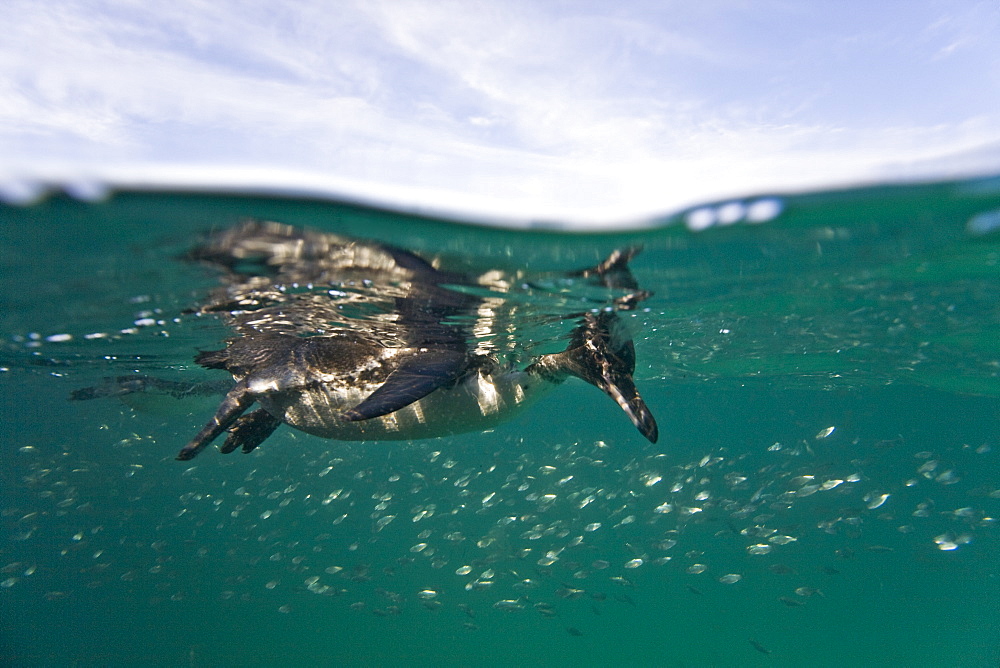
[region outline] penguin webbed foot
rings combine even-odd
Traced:
[[[268,438],[277,428],[282,421],[261,408],[237,418],[228,429],[229,434],[220,449],[221,454],[229,454],[239,447],[245,455],[251,452]]]
[[[178,454],[176,459],[182,461],[192,460],[205,447],[230,427],[256,400],[256,396],[248,390],[245,382],[239,382],[233,387],[220,404],[214,416]]]

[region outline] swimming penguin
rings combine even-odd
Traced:
[[[225,431],[229,433],[220,450],[251,452],[282,423],[320,437],[350,441],[411,440],[488,429],[511,416],[571,375],[582,379],[606,392],[622,409],[643,436],[655,444],[658,434],[656,422],[633,383],[634,345],[616,311],[632,309],[649,294],[640,290],[627,265],[638,249],[617,250],[596,267],[575,273],[623,294],[605,307],[574,315],[576,323],[565,351],[537,356],[524,366],[502,361],[489,346],[477,345],[474,333],[488,327],[508,285],[495,271],[476,278],[439,269],[414,253],[376,242],[297,228],[275,222],[249,220],[214,235],[189,253],[189,259],[223,270],[222,288],[199,312],[221,314],[236,333],[224,349],[199,353],[195,361],[207,368],[227,371],[235,381],[212,418],[177,455],[178,460],[190,460]]]

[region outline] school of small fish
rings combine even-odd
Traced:
[[[0,580],[2,589],[29,587],[47,602],[75,597],[75,589],[130,588],[156,605],[204,594],[206,583],[215,583],[214,597],[265,606],[290,615],[309,605],[302,597],[321,596],[351,612],[379,617],[433,613],[439,623],[472,632],[503,621],[505,615],[535,615],[553,621],[554,631],[581,637],[599,628],[601,609],[651,607],[646,591],[669,589],[697,600],[746,588],[766,592],[772,605],[796,608],[829,604],[852,560],[892,553],[885,536],[904,535],[914,548],[955,552],[997,523],[984,507],[1000,497],[1000,489],[977,490],[980,505],[948,506],[932,501],[936,490],[961,485],[961,473],[943,456],[923,451],[914,456],[910,476],[900,480],[873,480],[853,461],[816,467],[801,445],[759,444],[755,447],[723,447],[693,455],[601,441],[556,443],[535,448],[525,438],[509,438],[486,451],[451,448],[439,441],[397,445],[391,456],[375,456],[364,446],[324,442],[289,432],[290,446],[218,465],[188,467],[168,476],[156,454],[156,437],[133,433],[113,446],[122,463],[116,466],[69,447],[21,446],[15,466],[22,474],[20,494],[5,497],[2,516],[13,529]],[[58,572],[76,574],[57,588],[48,586]],[[776,648],[751,641],[752,649],[768,653]],[[990,447],[981,446],[976,456],[991,457]],[[825,561],[814,560],[821,542]]]

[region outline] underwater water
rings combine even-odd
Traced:
[[[3,463],[0,481],[0,660],[9,665],[301,665],[996,666],[1000,656],[1000,178],[745,199],[697,208],[629,233],[506,230],[386,211],[343,202],[209,193],[122,192],[94,201],[56,193],[32,204],[0,204],[0,378]],[[218,284],[215,272],[179,259],[206,230],[231,225],[248,216],[385,241],[468,271],[499,267],[561,273],[594,265],[616,247],[643,246],[630,265],[641,287],[654,294],[623,317],[636,344],[636,383],[660,425],[659,443],[647,443],[607,397],[581,381],[569,380],[522,414],[489,431],[413,442],[336,442],[284,427],[251,454],[221,454],[212,446],[191,462],[174,461],[175,454],[210,417],[219,398],[131,395],[70,402],[71,393],[117,376],[141,373],[173,380],[226,380],[227,374],[195,365],[196,351],[218,349],[230,333],[222,320],[190,312]],[[566,328],[535,318],[528,298],[516,326],[529,351],[553,352],[565,345]]]

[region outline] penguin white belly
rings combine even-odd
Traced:
[[[347,441],[420,439],[489,429],[518,413],[556,385],[535,374],[513,370],[508,372],[489,374],[475,373],[454,386],[440,388],[425,397],[389,414],[360,421],[348,421],[341,418],[343,411],[361,402],[369,392],[358,388],[325,386],[299,394],[290,404],[278,397],[261,396],[258,400],[264,409],[294,428],[322,437]]]

